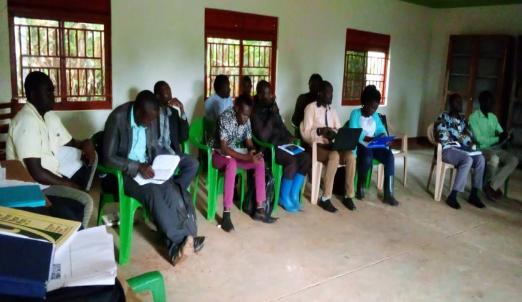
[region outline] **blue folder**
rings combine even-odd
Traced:
[[[380,136],[375,138],[370,142],[368,144],[368,148],[387,148],[395,138],[395,136]]]
[[[24,207],[38,207],[45,206],[45,197],[38,185],[23,185],[21,186],[16,186],[4,187],[0,188],[0,206],[15,208]]]
[[[46,283],[49,277],[53,251],[53,244],[49,242],[0,234],[0,271],[0,294],[14,296],[41,298],[46,297]]]

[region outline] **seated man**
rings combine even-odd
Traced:
[[[256,91],[257,93],[254,99],[254,110],[251,118],[254,135],[261,140],[278,146],[295,142],[294,138],[287,129],[282,120],[274,97],[271,92],[271,85],[266,81],[262,80],[257,83]],[[301,190],[304,184],[305,176],[309,171],[311,167],[311,161],[308,153],[304,152],[296,155],[292,155],[276,147],[275,152],[276,162],[282,165],[284,170],[280,193],[280,204],[286,211],[293,212],[298,212],[300,205],[299,200]]]
[[[172,265],[176,265],[183,257],[189,253],[189,248],[193,248],[196,253],[203,248],[204,237],[197,237],[197,227],[194,207],[186,190],[182,190],[179,184],[175,183],[172,178],[161,184],[147,184],[140,186],[134,179],[139,172],[143,178],[148,179],[154,177],[154,172],[150,164],[156,155],[160,155],[160,149],[157,143],[158,130],[155,122],[159,115],[159,102],[151,91],[145,90],[138,94],[135,102],[126,103],[116,108],[109,116],[105,125],[103,145],[103,160],[106,165],[120,170],[125,174],[123,178],[125,193],[141,202],[150,212],[160,232],[165,235],[169,257]]]
[[[88,226],[93,207],[93,201],[89,194],[83,191],[89,186],[93,178],[97,160],[95,151],[91,140],[82,141],[73,139],[56,114],[52,111],[55,100],[53,83],[47,75],[41,72],[30,72],[25,80],[24,87],[27,98],[27,102],[12,120],[9,129],[6,150],[7,159],[22,161],[35,182],[50,186],[42,192],[49,198],[53,206],[49,213],[59,217],[81,221],[84,228]],[[61,175],[59,171],[60,165],[57,157],[58,149],[64,145],[81,149],[86,165],[79,170],[70,179]]]
[[[233,106],[232,97],[231,99],[230,92],[231,92],[229,78],[225,75],[218,75],[215,79],[213,85],[215,93],[205,100],[204,104],[205,116],[205,128],[207,135],[207,139],[214,138],[215,134],[216,124],[218,120],[221,113]]]
[[[479,96],[480,110],[476,110],[469,118],[469,125],[474,135],[476,143],[482,152],[487,162],[486,177],[486,183],[484,186],[484,192],[489,199],[494,200],[499,199],[502,195],[500,189],[507,179],[514,171],[517,167],[519,162],[517,157],[502,149],[499,143],[503,143],[509,139],[509,134],[504,131],[498,121],[496,116],[492,111],[494,100],[492,93],[488,91],[483,91]],[[500,164],[502,167],[499,169]]]
[[[240,81],[239,83],[239,87],[240,95],[244,95],[250,97],[252,96],[252,81],[250,77],[248,76],[243,76]]]
[[[317,101],[318,91],[320,86],[323,81],[322,77],[316,73],[310,76],[308,84],[309,88],[309,92],[301,94],[297,99],[294,112],[292,118],[292,124],[296,127],[300,127],[301,123],[304,119],[305,109],[310,103]]]
[[[308,105],[305,110],[304,119],[300,127],[301,133],[304,141],[311,145],[315,142],[317,143],[317,160],[326,166],[323,195],[318,201],[318,205],[325,210],[329,212],[336,212],[337,210],[330,201],[332,194],[334,182],[334,178],[340,162],[345,163],[345,195],[342,202],[345,207],[352,211],[356,209],[352,199],[354,196],[355,157],[352,151],[344,151],[344,152],[333,150],[330,147],[338,129],[342,126],[335,110],[331,106],[333,91],[332,85],[328,81],[323,81],[318,91],[318,97],[317,102],[313,102]]]
[[[457,193],[464,191],[470,171],[472,168],[472,189],[468,199],[469,203],[479,208],[485,208],[478,195],[478,191],[482,188],[485,163],[483,155],[470,156],[468,151],[473,149],[473,136],[467,124],[465,117],[461,114],[463,106],[461,96],[455,93],[449,96],[449,112],[444,112],[437,118],[434,127],[439,143],[443,146],[442,156],[442,160],[447,163],[454,165],[457,169],[457,173],[452,190],[446,202],[449,206],[455,209],[459,209],[460,205],[457,200]]]
[[[266,201],[265,167],[262,153],[255,150],[251,137],[251,125],[249,120],[252,109],[252,100],[247,96],[242,95],[235,99],[234,106],[221,114],[219,118],[215,139],[211,140],[210,144],[214,149],[212,161],[214,166],[218,169],[223,170],[225,175],[224,182],[224,192],[223,199],[224,209],[222,227],[224,231],[229,232],[234,229],[230,215],[230,211],[232,207],[236,172],[238,168],[249,170],[254,170],[255,186],[257,209],[254,215],[254,219],[262,221],[266,223],[271,223],[275,221],[264,209],[264,205]]]
[[[154,86],[154,92],[157,98],[160,102],[160,110],[158,122],[159,124],[159,133],[158,142],[161,149],[160,153],[175,154],[181,157],[178,166],[180,173],[174,177],[174,181],[178,183],[183,188],[187,189],[196,175],[199,164],[197,160],[188,155],[183,153],[180,147],[180,143],[186,141],[188,138],[189,125],[184,110],[183,104],[176,98],[172,98],[171,88],[165,81],[159,81]]]
[[[383,202],[392,206],[396,206],[400,203],[394,198],[394,158],[393,154],[389,148],[383,148],[371,149],[366,147],[361,143],[364,141],[369,142],[375,137],[383,135],[388,135],[383,123],[377,112],[381,99],[381,95],[374,85],[369,85],[362,91],[361,100],[362,107],[351,112],[349,123],[349,128],[363,128],[357,149],[357,166],[358,174],[357,191],[356,195],[358,199],[364,199],[364,185],[368,171],[372,168],[372,161],[375,159],[384,165],[385,174],[384,185],[384,197]]]

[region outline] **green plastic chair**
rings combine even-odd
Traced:
[[[190,143],[206,156],[207,164],[207,180],[206,180],[208,196],[207,197],[207,220],[211,221],[215,219],[217,203],[217,196],[223,192],[224,177],[223,173],[219,173],[219,170],[214,167],[212,163],[212,148],[206,144],[204,125],[204,118],[196,118],[191,124],[189,130],[189,137]],[[242,209],[245,193],[246,171],[242,169],[238,169],[237,172],[241,179],[240,205]],[[202,170],[202,166],[201,163],[194,181],[193,199],[193,203],[196,203],[197,194],[199,186],[199,177]]]
[[[128,279],[127,282],[132,290],[137,293],[147,292],[151,292],[153,298],[153,302],[165,302],[166,300],[164,281],[164,279],[160,272],[156,271],[153,271]]]

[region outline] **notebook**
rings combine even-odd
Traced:
[[[15,208],[24,207],[40,207],[45,206],[45,197],[38,185],[22,185],[20,186],[12,186],[0,187],[0,206],[7,207]]]
[[[284,144],[286,145],[282,145],[278,146],[278,148],[290,154],[291,155],[297,155],[305,151],[305,149],[300,146],[293,144]]]

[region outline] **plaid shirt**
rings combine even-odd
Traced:
[[[438,140],[441,144],[443,148],[447,148],[449,144],[456,142],[465,147],[471,147],[473,143],[473,137],[466,120],[464,116],[460,113],[458,117],[453,117],[447,112],[442,112],[437,119],[436,123],[437,125],[436,129],[438,133]]]

